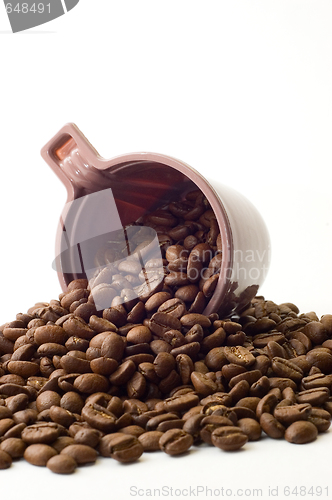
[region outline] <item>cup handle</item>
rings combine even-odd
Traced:
[[[78,191],[82,188],[89,190],[101,184],[100,173],[96,167],[101,158],[98,153],[79,129],[74,123],[67,123],[41,150],[41,155],[66,187],[69,199],[73,199],[77,197]]]

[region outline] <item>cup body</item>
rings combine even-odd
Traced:
[[[222,262],[219,279],[216,288],[205,309],[204,314],[216,312],[225,315],[245,308],[264,281],[269,267],[270,257],[270,241],[266,226],[260,214],[250,201],[232,188],[222,185],[216,179],[208,180],[187,164],[177,159],[161,154],[141,152],[122,155],[109,160],[102,159],[74,124],[66,124],[42,150],[42,156],[66,186],[68,199],[60,219],[56,242],[56,266],[61,286],[64,292],[71,280],[86,277],[86,267],[82,263],[82,256],[86,255],[85,264],[90,259],[89,252],[95,252],[97,242],[107,235],[119,234],[126,227],[162,205],[181,200],[189,192],[198,188],[205,196],[214,212],[220,229],[222,249]],[[151,235],[151,246],[154,240]]]

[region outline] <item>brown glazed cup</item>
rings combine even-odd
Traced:
[[[63,291],[73,279],[96,276],[96,268],[102,266],[96,260],[96,255],[106,242],[110,244],[121,237],[128,248],[128,257],[130,253],[130,232],[136,228],[133,223],[160,206],[180,200],[189,192],[198,188],[203,192],[215,213],[221,234],[222,248],[222,265],[217,286],[204,311],[205,315],[215,312],[224,315],[244,309],[255,295],[266,277],[270,260],[270,241],[266,226],[259,212],[246,198],[236,191],[219,183],[219,179],[208,180],[184,162],[165,155],[145,152],[125,154],[109,160],[102,158],[74,124],[66,124],[45,146],[40,153],[66,187],[68,196],[67,203],[61,215],[57,236],[55,265]],[[149,248],[156,252],[154,256],[161,257],[156,233],[149,235]]]

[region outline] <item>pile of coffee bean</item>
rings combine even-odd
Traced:
[[[93,273],[89,280],[90,295],[89,302],[101,309],[125,303],[134,303],[137,298],[146,301],[151,294],[162,290],[166,286],[168,291],[175,297],[184,301],[189,312],[203,312],[215,290],[219,277],[222,259],[221,237],[216,217],[207,199],[199,189],[186,194],[185,199],[164,205],[146,214],[131,225],[107,235],[106,242],[97,249],[94,259]],[[74,312],[74,307],[86,302],[86,297],[78,295],[71,312]]]
[[[145,301],[139,301],[129,310],[121,304],[105,309],[98,315],[89,301],[76,305],[83,297],[89,299],[90,292],[86,279],[71,281],[67,291],[48,303],[38,303],[25,314],[19,313],[15,320],[0,327],[0,469],[8,468],[13,461],[22,457],[33,465],[46,466],[55,473],[72,473],[78,466],[95,462],[98,456],[109,457],[123,463],[135,461],[145,452],[161,450],[170,455],[180,455],[203,442],[227,451],[239,450],[248,442],[258,440],[263,435],[297,444],[310,443],[329,428],[332,414],[332,315],[324,315],[320,320],[315,313],[301,314],[293,303],[277,304],[258,296],[253,299],[247,309],[239,315],[221,318],[215,313],[208,316],[191,311],[184,299],[173,295],[169,289],[156,292]]]

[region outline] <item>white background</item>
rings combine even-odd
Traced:
[[[315,311],[320,315],[332,312],[330,284],[332,280],[331,252],[332,248],[331,146],[332,126],[332,5],[330,1],[285,0],[179,1],[144,1],[82,0],[71,12],[45,25],[23,33],[12,35],[4,7],[0,4],[1,94],[0,120],[1,164],[0,324],[11,320],[36,302],[56,298],[60,290],[56,273],[51,268],[57,222],[66,199],[65,189],[39,155],[39,150],[67,121],[75,122],[103,157],[136,151],[154,151],[179,158],[209,177],[236,188],[255,204],[265,219],[271,236],[272,260],[270,272],[260,292],[275,302],[293,301],[302,312]],[[59,477],[21,462],[1,474],[1,494],[10,498],[46,498],[56,498],[55,489],[68,488],[68,492],[85,500],[102,493],[103,498],[131,498],[129,487],[151,488],[164,485],[177,488],[201,485],[211,488],[263,488],[266,499],[269,487],[279,486],[278,498],[284,498],[282,488],[286,485],[319,485],[332,487],[328,464],[332,432],[312,444],[304,447],[266,440],[246,446],[251,450],[230,455],[214,450],[194,451],[184,458],[174,459],[157,454],[144,456],[139,464],[124,467],[112,461],[102,461],[102,465],[82,469],[72,477]],[[26,489],[25,474],[29,475],[34,485]]]

